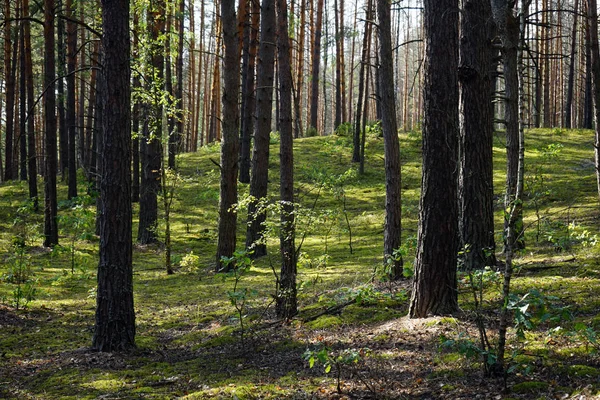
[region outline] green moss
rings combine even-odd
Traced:
[[[600,376],[600,369],[585,365],[571,365],[566,368],[567,374],[571,376],[588,377],[596,377]]]

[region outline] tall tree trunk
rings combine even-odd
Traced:
[[[142,135],[140,122],[141,108],[140,100],[136,99],[133,105],[131,117],[132,125],[132,202],[139,202],[140,198],[140,139]],[[139,37],[141,30],[139,18],[139,11],[134,8],[133,12],[132,51],[132,56],[136,59],[140,58]],[[141,89],[141,84],[140,73],[139,71],[132,74],[132,91]]]
[[[584,122],[583,127],[587,129],[593,129],[594,109],[593,103],[594,103],[592,87],[592,61],[590,27],[589,18],[584,19],[586,23],[585,38],[585,84],[584,107]],[[590,12],[587,11],[588,5],[586,5],[586,14]]]
[[[507,166],[506,183],[505,209],[510,209],[515,199],[515,194],[517,189],[519,157],[519,89],[518,66],[517,62],[519,35],[519,21],[513,9],[508,6],[507,0],[493,0],[492,5],[493,17],[498,29],[498,33],[501,43],[501,49],[505,87],[505,113],[506,135]],[[515,237],[520,239],[514,245],[515,250],[524,248],[522,214],[516,216],[513,220],[517,225],[512,228],[516,231]],[[505,223],[510,222],[506,219]]]
[[[57,203],[57,189],[56,185],[57,163],[57,121],[55,111],[56,102],[55,95],[55,52],[54,19],[55,5],[54,0],[44,0],[44,85],[45,91],[44,95],[45,133],[45,184],[44,189],[45,197],[44,228],[44,247],[52,247],[58,244]]]
[[[458,204],[457,200],[458,146],[458,85],[457,78],[458,56],[458,0],[424,0],[424,20],[426,51],[425,66],[423,140],[423,170],[418,231],[418,240],[413,288],[409,312],[411,318],[421,318],[430,315],[444,315],[458,310],[456,271],[457,265],[456,259],[458,248]]]
[[[149,72],[146,80],[152,96],[153,104],[145,104],[146,112],[146,117],[142,149],[143,160],[140,193],[139,227],[137,240],[142,244],[149,244],[157,241],[158,207],[157,195],[160,191],[161,177],[160,173],[162,166],[162,147],[163,109],[162,105],[164,84],[164,46],[163,37],[165,30],[165,0],[160,0],[151,1],[147,16],[151,50]]]
[[[233,207],[237,200],[237,190],[240,118],[239,102],[239,50],[236,25],[235,0],[221,0],[221,14],[223,27],[224,59],[223,69],[224,73],[224,87],[222,100],[223,104],[221,153],[221,168],[218,239],[216,258],[218,272],[223,268],[222,257],[231,257],[235,251],[236,243],[237,214]]]
[[[254,130],[254,113],[256,104],[255,89],[255,68],[257,45],[258,28],[260,13],[260,8],[258,0],[251,0],[246,3],[248,17],[244,24],[244,31],[242,55],[243,59],[242,68],[242,111],[240,149],[240,173],[239,180],[243,183],[250,183],[251,140]]]
[[[272,120],[275,46],[276,36],[275,0],[262,0],[261,9],[261,25],[257,72],[256,117],[256,126],[252,159],[252,171],[250,185],[250,195],[252,199],[249,205],[248,214],[248,226],[246,236],[246,248],[251,249],[255,258],[266,255],[267,250],[264,235],[266,215],[260,203],[266,201],[268,182],[269,149]]]
[[[79,87],[77,117],[77,127],[76,127],[78,146],[78,154],[80,161],[80,167],[87,169],[88,163],[89,160],[86,159],[85,138],[85,109],[86,87],[86,83],[83,78],[79,80]],[[78,52],[79,67],[82,71],[86,66],[85,51],[86,36],[87,29],[79,29],[80,35],[79,40],[81,44],[81,47]],[[80,9],[79,22],[83,24],[85,22],[84,7],[84,2],[79,2]]]
[[[26,82],[25,59],[24,25],[22,21],[21,24],[19,39],[20,76],[19,91],[19,114],[20,112],[19,123],[20,165],[20,180],[25,181],[27,180],[27,145],[26,122],[27,113],[26,108]]]
[[[335,63],[335,101],[334,132],[342,122],[342,115],[341,72],[341,67],[340,63],[341,59],[341,33],[339,23],[339,15],[338,0],[334,0],[334,25],[335,47],[336,56]]]
[[[33,201],[33,207],[36,212],[38,211],[37,167],[36,142],[34,120],[34,109],[36,100],[34,97],[34,88],[32,58],[31,35],[30,21],[24,20],[24,31],[25,61],[24,66],[26,78],[26,86],[27,107],[28,111],[27,116],[27,138],[28,156],[27,160],[28,166],[28,180],[29,196]],[[23,0],[23,14],[29,17],[29,0]]]
[[[65,91],[65,78],[57,80],[58,113],[59,159],[59,168],[61,175],[61,180],[64,182],[67,177],[68,169],[68,133],[66,121],[66,117],[65,102],[66,98]],[[57,48],[58,75],[64,78],[67,74],[66,69],[66,57],[65,22],[63,17],[62,19],[63,0],[57,0],[58,19],[57,23],[58,49]]]
[[[311,85],[310,119],[310,128],[317,130],[318,118],[319,86],[320,63],[321,51],[322,19],[323,21],[323,4],[324,0],[317,0],[317,11],[316,22],[312,52],[312,62]]]
[[[356,108],[355,123],[353,139],[353,151],[352,162],[361,162],[361,114],[363,106],[363,101],[367,102],[368,100],[365,95],[364,90],[366,78],[366,69],[369,63],[369,58],[368,45],[370,40],[372,13],[372,1],[368,0],[366,7],[366,14],[364,32],[362,48],[362,52],[359,76],[358,98]]]
[[[281,270],[279,280],[280,284],[276,299],[276,313],[279,318],[288,319],[297,314],[297,297],[296,288],[297,258],[295,244],[294,198],[293,155],[292,99],[292,78],[289,47],[287,5],[285,0],[276,0],[278,21],[278,67],[280,100],[279,104],[280,112],[280,183],[281,217],[280,247],[281,259]]]
[[[573,100],[573,95],[575,83],[575,73],[577,38],[577,33],[579,4],[579,0],[575,0],[573,12],[573,22],[571,42],[571,47],[569,61],[569,66],[568,85],[565,103],[564,116],[565,114],[565,128],[570,129],[572,128]]]
[[[5,126],[5,167],[4,172],[6,181],[14,179],[16,175],[14,168],[14,115],[15,93],[15,77],[13,73],[13,65],[17,62],[15,57],[12,55],[13,51],[13,46],[17,47],[13,42],[13,31],[11,19],[11,0],[5,0],[5,10],[4,49],[4,62],[5,86],[5,96],[6,112],[5,117],[6,121]]]
[[[121,351],[135,347],[135,317],[133,291],[132,248],[132,232],[131,181],[130,166],[131,160],[130,87],[130,53],[129,0],[102,0],[103,10],[103,33],[102,42],[104,51],[103,74],[106,90],[102,93],[103,103],[104,146],[101,171],[100,196],[103,200],[100,227],[100,259],[98,269],[95,327],[92,345],[93,350],[106,352]]]
[[[462,0],[459,74],[460,90],[460,149],[461,159],[459,177],[459,189],[461,246],[463,250],[463,267],[467,270],[479,269],[495,265],[494,219],[493,206],[493,105],[492,101],[493,91],[494,50],[491,45],[493,37],[493,27],[489,22],[491,18],[490,3],[473,0]]]
[[[590,35],[591,64],[594,107],[595,141],[594,145],[595,159],[595,166],[597,182],[597,189],[600,198],[600,51],[598,39],[598,29],[597,0],[587,0],[588,15],[588,19]]]
[[[67,91],[66,114],[66,123],[68,135],[68,198],[71,199],[77,196],[77,173],[76,150],[76,137],[77,129],[76,122],[75,75],[76,63],[77,41],[77,27],[74,21],[74,8],[72,0],[67,0],[65,5],[66,11],[67,23],[66,27],[67,35]],[[83,81],[79,84],[83,86]]]
[[[184,42],[185,0],[178,0],[179,8],[177,13],[178,33],[178,47],[175,70],[176,74],[176,88],[175,93],[176,109],[175,113],[176,117],[174,141],[174,154],[176,155],[181,152],[184,135],[184,117],[183,90],[184,74],[183,70],[184,64],[183,60],[184,54]],[[175,167],[175,163],[173,160],[173,167]]]
[[[97,63],[100,43],[97,41],[93,43],[93,48],[90,59],[90,66],[91,70],[90,75],[90,93],[87,108],[85,128],[86,133],[85,136],[85,143],[86,159],[88,160],[85,171],[87,179],[90,184],[96,180],[93,176],[96,166],[96,159],[93,153],[94,134],[93,131],[93,116],[97,93],[97,69],[98,65]]]
[[[387,0],[378,0],[377,4],[379,35],[379,50],[380,54],[379,75],[379,98],[382,114],[382,125],[384,144],[384,156],[386,187],[384,234],[384,255],[383,260],[389,267],[388,275],[390,279],[395,280],[402,278],[403,268],[403,262],[402,257],[394,253],[400,248],[401,242],[401,175],[398,132],[395,105],[395,93],[391,28],[391,3]]]

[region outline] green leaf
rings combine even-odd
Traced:
[[[328,363],[325,367],[325,373],[329,373],[331,370],[331,365],[329,364]]]

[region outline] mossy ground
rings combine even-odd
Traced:
[[[61,202],[61,245],[51,251],[41,248],[42,214],[26,210],[27,187],[23,182],[3,183],[0,192],[0,398],[30,399],[159,398],[272,398],[336,398],[336,369],[325,375],[322,364],[310,369],[302,356],[305,350],[328,346],[331,356],[354,348],[362,354],[357,363],[341,364],[341,390],[355,398],[450,398],[502,395],[502,380],[481,383],[480,360],[440,345],[440,338],[470,337],[477,344],[477,335],[469,315],[474,305],[467,281],[461,276],[460,299],[465,314],[456,318],[431,319],[419,322],[404,319],[411,290],[408,280],[397,284],[380,282],[385,198],[382,138],[370,137],[367,142],[366,174],[358,175],[351,158],[351,138],[331,136],[300,139],[295,142],[296,196],[300,205],[296,245],[302,243],[299,282],[300,315],[287,326],[276,322],[271,305],[274,288],[273,269],[278,270],[277,215],[269,215],[273,231],[268,241],[269,256],[259,259],[239,283],[249,290],[243,314],[246,328],[242,337],[237,313],[227,294],[233,287],[233,278],[214,273],[219,180],[217,144],[202,148],[198,153],[181,155],[172,216],[175,275],[165,274],[163,245],[134,247],[134,283],[138,348],[130,353],[101,354],[88,351],[93,332],[98,238],[93,235],[94,201],[84,195],[77,204]],[[511,398],[544,398],[581,393],[592,396],[600,391],[598,345],[576,325],[599,329],[600,244],[595,243],[600,219],[593,162],[593,133],[585,130],[534,130],[527,132],[525,220],[527,249],[517,259],[518,269],[513,286],[515,294],[522,296],[534,289],[544,295],[546,311],[563,310],[563,320],[533,315],[543,304],[530,308],[535,324],[521,342],[510,336],[511,362],[517,367],[507,380]],[[420,180],[420,134],[402,132],[403,237],[407,253],[405,261],[409,267],[414,256]],[[500,133],[494,145],[497,242],[501,244],[502,204],[504,181],[504,140]],[[492,341],[499,304],[499,275],[492,271],[485,275],[484,308]],[[271,151],[270,201],[278,199],[278,144],[274,138]],[[36,289],[26,309],[15,309],[15,289],[23,292]],[[238,242],[244,243],[246,211],[242,205],[238,211]],[[317,313],[356,298],[360,301],[310,321]],[[15,272],[26,272],[29,281],[16,285]],[[25,240],[22,254],[13,245],[15,236]],[[240,185],[240,198],[248,194],[248,185]],[[66,198],[65,184],[60,184],[59,197]],[[79,193],[86,193],[87,186],[82,178]]]

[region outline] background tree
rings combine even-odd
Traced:
[[[394,253],[400,248],[401,240],[401,179],[399,145],[398,132],[395,106],[396,108],[391,29],[391,4],[389,0],[378,0],[377,5],[380,53],[379,76],[379,85],[378,96],[382,110],[382,124],[385,158],[384,156],[386,188],[384,235],[384,263],[390,266],[388,273],[390,279],[396,280],[402,278],[403,266],[402,257]]]
[[[68,142],[68,149],[67,153],[68,161],[68,198],[71,199],[77,196],[77,173],[76,150],[76,138],[77,132],[76,117],[75,78],[77,44],[77,29],[75,21],[75,17],[74,8],[72,0],[66,0],[65,4],[67,21],[66,25],[67,43],[67,75],[66,80],[67,84],[66,103],[66,122]]]
[[[221,169],[218,237],[216,259],[218,272],[223,268],[221,257],[231,257],[235,251],[236,243],[237,214],[233,207],[237,202],[237,186],[238,170],[240,114],[239,105],[239,74],[240,70],[238,41],[235,6],[235,0],[221,0],[221,13],[223,25],[224,57],[223,69],[224,73],[223,107],[221,153]]]
[[[454,312],[458,309],[458,300],[456,276],[458,241],[458,204],[457,200],[458,144],[458,85],[457,78],[458,56],[458,0],[424,0],[424,23],[426,47],[424,92],[423,149],[423,170],[421,186],[417,252],[415,260],[415,274],[409,312],[411,318],[421,318],[430,315],[442,315]]]
[[[102,77],[105,83],[105,89],[103,93],[103,146],[100,189],[103,209],[100,216],[100,259],[98,269],[98,285],[96,303],[96,317],[92,348],[98,351],[108,352],[125,350],[135,347],[135,316],[133,296],[131,183],[130,165],[131,161],[130,86],[130,53],[129,0],[102,0],[103,33],[102,42],[104,53]]]

